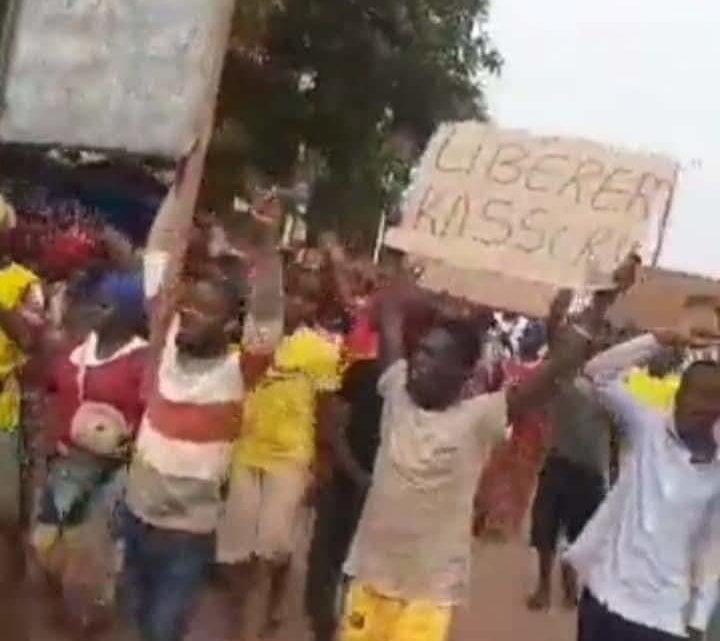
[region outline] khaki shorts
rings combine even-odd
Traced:
[[[302,504],[311,476],[306,466],[287,464],[268,471],[238,466],[233,470],[227,501],[217,532],[217,561],[226,564],[242,563],[254,557],[267,560],[279,560],[291,556],[295,548],[295,537],[303,515]]]

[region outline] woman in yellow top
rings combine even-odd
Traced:
[[[325,414],[321,408],[330,394],[340,387],[341,347],[315,325],[320,292],[311,276],[308,281],[303,275],[286,297],[285,322],[286,334],[274,354],[272,365],[245,400],[241,435],[236,446],[228,498],[217,535],[217,559],[229,572],[233,595],[238,601],[237,610],[263,617],[261,621],[238,621],[238,638],[255,638],[258,632],[266,633],[278,625],[278,612],[284,598],[287,576],[295,543],[295,536],[302,514],[303,501],[312,479],[312,470],[316,457],[317,417]],[[260,607],[248,607],[247,589],[253,589],[261,602]]]
[[[0,602],[4,606],[2,619],[7,638],[19,638],[22,615],[18,611],[15,598],[22,573],[23,556],[21,552],[22,529],[21,514],[22,499],[21,410],[21,391],[18,376],[26,358],[23,348],[30,344],[29,322],[37,318],[42,308],[42,291],[37,276],[25,268],[8,260],[7,253],[0,248],[0,544],[3,548],[2,557],[7,562],[0,567],[0,583],[3,587],[0,593]]]
[[[20,265],[6,261],[0,268],[0,523],[15,526],[19,518],[19,462],[20,440],[19,429],[21,417],[21,393],[18,375],[26,359],[23,345],[28,339],[28,324],[38,317],[42,309],[42,295],[38,276]]]

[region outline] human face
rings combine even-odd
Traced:
[[[293,331],[303,325],[313,325],[317,319],[318,313],[318,302],[320,295],[320,286],[316,276],[304,270],[300,270],[296,274],[286,293],[285,304],[285,323],[288,331]]]
[[[407,389],[414,402],[423,409],[437,411],[445,409],[454,403],[459,397],[463,386],[470,374],[470,369],[463,366],[461,355],[454,339],[447,331],[441,328],[434,328],[423,337],[412,355],[409,366]]]
[[[227,334],[232,314],[229,303],[218,288],[206,281],[197,281],[187,285],[181,298],[178,310],[180,325],[176,340],[177,347],[189,354],[197,356],[211,356],[226,349],[228,341]]]
[[[77,321],[80,326],[88,331],[102,331],[110,325],[115,311],[115,305],[111,298],[99,288],[95,287],[90,292],[78,292],[72,291],[68,292],[68,314]]]
[[[215,213],[211,210],[199,210],[196,214],[194,218],[195,225],[200,229],[204,230],[208,230],[214,226],[217,222],[217,217]]]
[[[714,457],[717,450],[714,434],[714,426],[720,418],[720,368],[702,365],[690,370],[684,377],[676,397],[675,421],[678,434],[692,453],[704,459]]]
[[[285,307],[285,322],[287,329],[291,332],[304,325],[310,326],[314,324],[318,316],[318,306],[314,299],[303,295],[299,292],[295,292],[286,296]]]

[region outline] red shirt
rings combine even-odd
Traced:
[[[121,351],[114,356],[102,361],[92,358],[86,360],[83,400],[105,403],[112,406],[122,413],[135,436],[145,410],[145,400],[142,391],[148,352],[147,348],[137,341],[135,348]],[[81,404],[79,380],[80,368],[77,358],[82,358],[83,344],[59,355],[52,364],[50,371],[48,390],[50,394],[49,405],[49,438],[51,443],[56,444],[60,442],[70,444],[70,429],[72,419]]]

